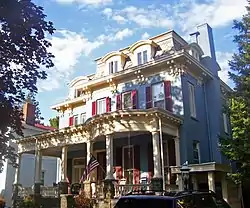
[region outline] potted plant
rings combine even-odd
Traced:
[[[93,208],[94,206],[94,200],[90,198],[86,197],[85,193],[82,191],[80,191],[80,194],[75,197],[75,207],[78,208]]]

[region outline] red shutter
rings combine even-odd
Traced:
[[[106,112],[110,112],[111,110],[111,98],[107,97],[106,98]]]
[[[92,116],[95,116],[96,114],[96,101],[92,102]]]
[[[137,101],[138,103],[137,96],[137,91],[135,90],[133,90],[131,94],[132,100],[132,106],[133,104],[132,108],[135,109],[137,108]]]
[[[121,100],[121,94],[118,94],[116,97],[116,108],[117,110],[121,110],[122,109]]]
[[[165,96],[166,110],[168,110],[172,112],[173,108],[172,110],[172,103],[171,88],[171,81],[168,80],[164,82]]]
[[[69,118],[69,126],[72,126],[73,124],[73,116]]]
[[[148,142],[148,149],[147,151],[148,155],[148,159],[147,157],[148,161],[148,182],[150,182],[150,181],[153,176],[153,149],[151,141],[149,144]]]
[[[134,169],[133,173],[134,177],[133,175],[134,179],[134,184],[139,184],[140,182],[140,147],[139,145],[135,145],[134,148]]]
[[[115,159],[116,163],[115,161],[116,167],[116,179],[119,180],[123,178],[122,171],[122,147],[116,147],[116,152]]]
[[[152,99],[151,86],[147,86],[149,87],[146,87],[146,109],[151,108],[152,108]]]

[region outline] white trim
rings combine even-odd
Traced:
[[[106,112],[106,98],[104,98],[96,100],[96,114],[102,114]],[[99,108],[100,103],[99,105],[100,102],[105,103],[103,105],[105,106],[101,106],[104,108],[104,112],[101,112],[98,110]]]
[[[122,100],[122,109],[132,109],[133,107],[132,91],[128,91],[124,92],[121,94]],[[124,95],[127,95],[125,94],[130,94],[131,106],[127,108],[124,107]]]

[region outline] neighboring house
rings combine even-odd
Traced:
[[[222,134],[230,136],[230,125],[227,115],[223,113],[224,91],[232,90],[218,78],[219,65],[216,60],[212,30],[208,24],[204,24],[197,27],[197,32],[193,34],[195,42],[189,43],[174,31],[169,31],[146,40],[142,40],[118,51],[111,52],[96,60],[96,73],[91,75],[78,77],[69,84],[69,98],[51,108],[57,110],[60,118],[58,131],[25,138],[19,142],[19,152],[34,152],[35,148],[43,151],[43,155],[61,157],[61,179],[64,183],[68,177],[71,183],[78,183],[92,153],[101,165],[91,175],[90,180],[94,183],[101,183],[103,179],[112,180],[115,174],[117,180],[127,184],[139,184],[145,178],[154,185],[165,186],[165,189],[183,189],[182,177],[180,177],[180,167],[185,161],[189,162],[192,184],[195,189],[212,190],[217,192],[232,204],[235,196],[231,194],[231,187],[226,180],[226,173],[231,171],[230,165],[221,155],[218,145],[218,135]],[[37,173],[41,171],[38,164]],[[39,173],[36,178],[39,182]]]
[[[35,135],[54,130],[53,128],[39,124],[34,124],[35,114],[34,109],[35,109],[33,105],[29,103],[25,103],[23,108],[24,120],[23,127],[24,127],[23,131],[24,137],[29,136]],[[21,158],[20,173],[20,178],[19,183],[24,187],[31,187],[34,183],[35,158],[34,154],[22,154]],[[42,183],[46,186],[52,186],[52,184],[56,182],[57,178],[57,159],[46,156],[42,158],[43,162],[42,169]],[[6,178],[4,195],[5,201],[6,199],[7,206],[11,206],[12,197],[13,191],[13,185],[15,177],[15,169],[10,165],[7,160]],[[10,145],[13,146],[17,151],[17,145],[14,141],[10,141]],[[11,137],[18,139],[20,137],[12,134]]]

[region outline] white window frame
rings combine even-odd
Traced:
[[[151,95],[152,103],[152,107],[156,107],[155,104],[154,95],[153,94],[153,90],[152,90],[155,85],[161,85],[162,83],[163,87],[163,91],[164,95],[162,99],[160,100],[156,100],[158,101],[162,101],[165,103],[163,104],[164,108],[162,109],[165,109],[166,103],[166,98],[165,100],[166,94],[165,96],[164,82],[157,82],[159,83],[155,83],[151,85],[151,89],[152,91]]]
[[[86,167],[86,163],[85,165],[74,165],[74,160],[79,159],[81,159],[85,160],[85,164],[86,162],[86,157],[81,157],[77,158],[73,158],[72,161],[72,182],[70,183],[79,183],[79,182],[81,178],[83,173],[78,175],[81,177],[79,179],[75,178],[76,168],[80,173],[80,168],[84,169],[82,170],[84,171]]]
[[[132,91],[129,91],[122,93],[122,109],[132,109],[133,107],[133,102],[132,95]],[[131,104],[131,106],[127,108],[124,107],[124,102],[125,104],[124,99],[124,95],[127,95],[125,94],[130,94]]]
[[[198,161],[197,161],[199,165],[200,163],[200,142],[196,140],[194,140],[193,143],[193,154],[195,150],[196,152],[197,150],[198,156]],[[194,148],[194,145],[196,145],[196,148]],[[193,160],[197,160],[194,158],[193,156]]]
[[[78,115],[74,115],[73,118],[73,126],[79,125],[79,116]],[[77,122],[78,123],[75,122],[76,120]]]
[[[96,100],[96,114],[102,114],[106,112],[106,98],[104,98]],[[103,112],[99,110],[101,109],[99,107],[100,104],[98,103],[103,102],[104,104],[103,108]]]
[[[228,128],[228,118],[226,113],[223,113],[223,122],[224,132],[228,134],[229,133]]]
[[[118,70],[118,61],[116,60],[117,61],[113,61],[109,62],[109,74],[112,74],[117,72]]]
[[[125,174],[125,166],[124,168],[125,164],[125,160],[127,160],[127,158],[124,158],[124,150],[127,149],[131,148],[132,150],[132,164],[133,162],[132,166],[132,170],[134,170],[134,145],[126,145],[128,146],[123,146],[122,149],[122,165],[123,177]],[[133,178],[133,185],[134,183],[134,176]]]
[[[148,62],[148,52],[149,51],[145,50],[143,51],[142,52],[142,63],[144,64]],[[144,54],[146,54],[146,61],[144,58]]]
[[[188,87],[189,99],[190,115],[191,117],[195,118],[197,117],[196,108],[195,93],[195,88],[193,84],[189,82],[188,83]]]
[[[85,123],[86,119],[86,113],[81,113],[80,118],[80,124],[81,124]],[[83,120],[83,118],[84,118],[84,119]]]

